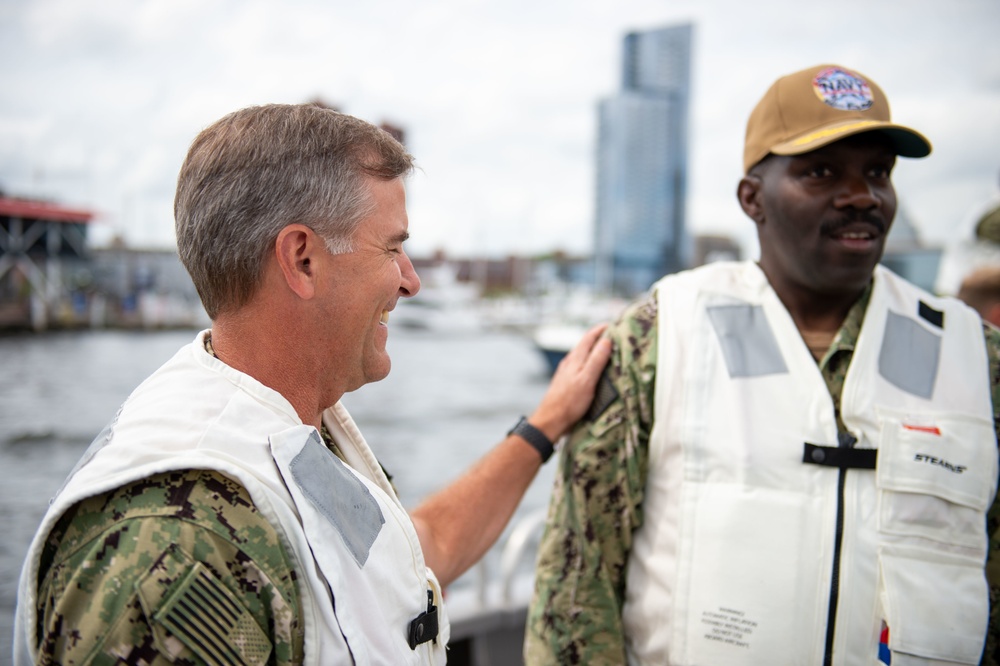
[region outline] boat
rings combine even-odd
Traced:
[[[579,341],[589,328],[581,324],[576,324],[568,322],[541,325],[537,328],[532,336],[533,344],[543,356],[550,373],[554,373],[560,362],[565,356]]]
[[[532,337],[533,344],[543,356],[551,374],[554,372],[562,358],[574,347],[588,330],[597,324],[614,321],[621,313],[627,303],[623,299],[598,296],[589,291],[579,289],[569,293],[533,332]]]
[[[451,636],[448,648],[448,666],[485,666],[523,663],[522,650],[528,608],[533,590],[534,577],[533,571],[525,573],[522,566],[528,557],[534,557],[547,515],[547,508],[541,508],[525,516],[514,525],[501,550],[498,579],[491,577],[485,559],[475,565],[476,584],[473,588],[446,592],[446,601],[451,628]]]
[[[420,269],[421,287],[415,296],[399,300],[391,317],[392,325],[413,330],[447,334],[458,334],[479,332],[483,329],[482,320],[479,313],[480,289],[475,285],[458,281],[454,266],[443,265]]]

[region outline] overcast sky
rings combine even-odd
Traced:
[[[0,188],[9,194],[53,198],[66,205],[92,208],[100,214],[91,236],[99,244],[117,233],[136,246],[171,247],[174,241],[171,205],[177,170],[195,133],[225,113],[252,104],[322,99],[369,121],[402,125],[421,170],[409,183],[411,255],[442,248],[453,254],[499,255],[550,251],[589,252],[592,246],[596,102],[618,90],[623,34],[688,21],[694,24],[688,223],[694,232],[731,233],[755,254],[754,232],[735,202],[745,120],[752,106],[776,77],[817,63],[832,62],[855,68],[878,82],[889,95],[895,120],[916,127],[932,140],[935,152],[926,160],[902,160],[895,171],[900,200],[925,239],[936,244],[968,236],[976,215],[1000,192],[1000,0],[841,0],[836,3],[809,3],[802,0],[675,0],[670,2],[643,0],[282,0],[0,0]]]

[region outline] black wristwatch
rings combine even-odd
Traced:
[[[554,446],[547,436],[527,421],[526,417],[522,416],[516,425],[508,432],[508,436],[513,435],[517,435],[523,439],[539,452],[543,464],[550,458],[554,451]]]

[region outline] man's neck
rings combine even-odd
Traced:
[[[848,297],[839,297],[828,300],[822,297],[814,296],[812,302],[798,302],[793,298],[786,298],[779,293],[779,297],[789,312],[799,331],[804,334],[827,334],[832,336],[839,330],[851,308],[863,292],[863,290]]]
[[[869,283],[858,289],[839,292],[817,293],[806,288],[773,279],[765,270],[769,282],[790,315],[799,331],[803,333],[833,335],[839,330],[852,307],[865,292]]]
[[[289,353],[289,350],[296,349],[294,333],[276,337],[265,331],[259,320],[255,320],[254,326],[242,326],[240,320],[220,318],[212,323],[212,346],[217,358],[231,367],[253,378],[282,395],[293,407],[304,424],[320,427],[323,400],[316,370],[317,365],[304,353]]]

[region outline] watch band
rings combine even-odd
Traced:
[[[522,416],[516,425],[508,432],[508,436],[512,435],[516,435],[520,437],[537,450],[541,457],[543,465],[550,458],[554,451],[554,446],[547,436],[527,421],[526,417]]]

